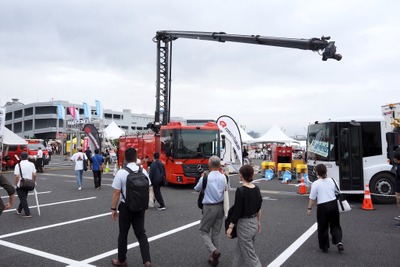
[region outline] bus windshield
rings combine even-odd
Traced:
[[[308,126],[307,145],[307,158],[312,160],[331,161],[335,161],[335,155],[333,134],[332,123],[319,123],[321,124],[316,124]]]
[[[217,130],[186,129],[176,129],[174,130],[167,130],[162,133],[161,140],[164,145],[166,152],[167,156],[171,156],[175,158],[182,159],[201,159],[208,158],[214,155],[219,156],[219,131]]]

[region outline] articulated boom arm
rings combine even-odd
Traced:
[[[184,31],[158,31],[152,41],[157,42],[157,87],[155,119],[154,123],[151,123],[147,126],[152,129],[155,133],[158,133],[160,126],[168,124],[170,120],[171,79],[171,67],[172,45],[172,41],[182,38],[213,41],[222,42],[235,42],[262,45],[317,51],[322,51],[322,60],[332,59],[341,60],[342,56],[336,53],[335,41],[328,42],[330,37],[313,38],[309,39],[303,39],[276,37],[268,37],[257,35],[247,35],[227,34],[223,32],[206,32]]]

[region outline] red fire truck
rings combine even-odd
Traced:
[[[154,122],[146,126],[155,133],[123,137],[120,138],[119,149],[119,164],[122,164],[125,150],[131,146],[135,147],[138,151],[140,159],[152,158],[154,151],[160,152],[160,157],[166,167],[167,177],[168,182],[178,184],[189,184],[196,183],[202,172],[208,168],[208,158],[213,155],[220,155],[220,137],[219,130],[216,124],[211,122],[201,126],[187,126],[180,123],[170,121],[171,69],[172,43],[179,38],[225,42],[234,42],[292,48],[322,52],[322,60],[332,59],[341,60],[342,56],[336,53],[336,47],[333,41],[328,42],[329,37],[305,39],[268,37],[257,35],[247,35],[227,34],[223,32],[168,31],[158,31],[152,40],[157,43],[157,53],[156,109]]]
[[[184,126],[179,122],[171,122],[166,125],[162,126],[158,134],[149,134],[121,137],[119,140],[119,164],[123,163],[123,156],[127,148],[132,147],[136,148],[138,152],[138,156],[143,162],[144,167],[147,168],[148,160],[152,160],[154,151],[160,151],[160,160],[165,164],[167,182],[174,184],[195,184],[205,169],[208,170],[208,158],[214,155],[219,155],[220,148],[219,135],[219,130],[217,126],[214,122],[209,122],[201,126]]]

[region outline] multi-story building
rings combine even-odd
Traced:
[[[43,102],[38,102],[27,104],[20,103],[18,99],[14,98],[11,102],[7,102],[5,106],[6,110],[6,117],[5,124],[7,128],[22,137],[29,138],[33,137],[43,139],[56,139],[59,133],[65,133],[70,132],[73,119],[69,111],[68,107],[75,107],[78,111],[82,119],[84,112],[83,104],[73,104],[62,100]],[[130,109],[125,109],[121,112],[108,109],[104,109],[102,120],[97,116],[95,107],[90,106],[92,118],[90,122],[94,124],[98,129],[100,133],[113,121],[123,130],[128,134],[137,132],[147,130],[147,124],[154,121],[154,116],[145,114],[138,114],[132,113]],[[59,119],[57,112],[57,108],[60,103],[63,106],[66,114],[65,119]],[[186,123],[184,119],[180,118],[173,119],[179,121]],[[86,123],[90,123],[85,121],[80,124]]]

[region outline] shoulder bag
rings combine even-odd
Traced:
[[[85,161],[85,154],[82,153],[83,166],[83,170],[86,171],[88,170],[87,162],[87,158]]]
[[[235,205],[233,205],[229,210],[227,214],[227,218],[225,220],[225,232],[227,231],[232,220],[233,212],[235,208]],[[231,239],[233,239],[237,237],[237,224],[235,224],[232,230],[231,235]],[[241,194],[242,196],[242,201],[243,199],[243,187],[237,188]]]
[[[99,171],[102,172],[103,172],[103,165],[101,164],[100,166],[100,163],[98,161],[96,155],[98,154],[96,154],[93,156],[96,162],[99,166]]]
[[[33,180],[29,179],[27,179],[23,178],[20,162],[19,165],[20,175],[21,177],[19,189],[20,188],[24,190],[30,191],[34,190],[35,186],[35,182]]]
[[[207,183],[208,172],[206,171],[204,174],[202,182],[202,188],[199,194],[197,202],[198,208],[203,209],[203,204],[202,202],[204,198],[204,193]]]
[[[331,178],[335,184],[336,189],[335,193],[337,201],[338,207],[338,209],[339,213],[343,213],[351,210],[351,208],[348,202],[345,198],[343,194],[340,191],[336,182],[333,178]]]
[[[224,175],[225,184],[224,193],[223,204],[224,214],[226,218],[228,216],[229,206],[230,208],[229,199],[229,193],[228,181],[228,176]]]

